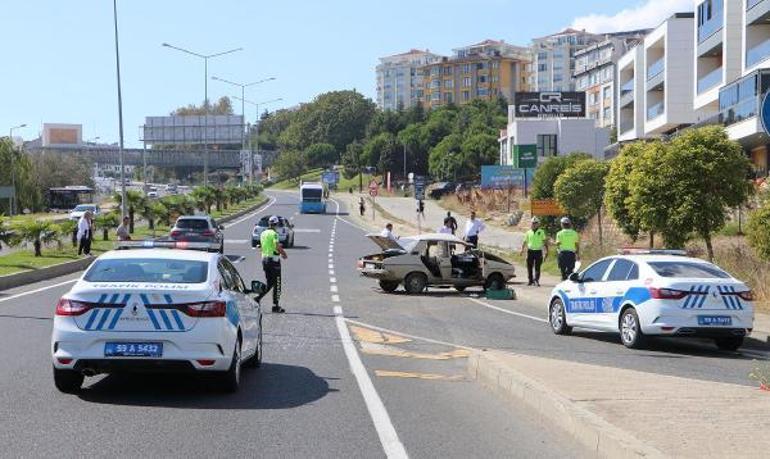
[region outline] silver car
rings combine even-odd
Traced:
[[[377,234],[366,235],[382,249],[381,253],[364,256],[358,260],[358,269],[362,276],[377,279],[382,290],[393,293],[402,283],[407,293],[416,294],[425,290],[428,286],[453,287],[459,291],[464,291],[467,287],[480,286],[485,289],[496,290],[504,288],[508,281],[515,276],[514,266],[501,258],[473,247],[464,241],[451,234],[425,234],[396,241]]]
[[[279,242],[286,248],[293,247],[295,239],[294,230],[294,225],[286,218],[279,216],[279,223],[276,229],[279,237]],[[252,232],[252,237],[251,244],[253,248],[260,246],[260,239],[262,232],[269,228],[269,220],[270,216],[263,216],[255,226]]]

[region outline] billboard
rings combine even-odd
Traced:
[[[78,124],[56,124],[44,123],[43,127],[42,146],[44,147],[59,146],[77,146],[82,144],[82,125]]]
[[[534,118],[553,117],[562,118],[567,117],[586,118],[586,96],[585,92],[569,92],[549,91],[547,92],[518,92],[514,94],[514,116],[517,118]]]
[[[515,168],[509,165],[486,165],[482,167],[481,189],[495,189],[524,188],[532,179],[534,175],[535,169],[531,169]]]
[[[190,116],[172,116],[146,117],[143,129],[143,141],[148,144],[158,145],[169,144],[241,144],[244,131],[243,117],[239,115],[194,115]]]

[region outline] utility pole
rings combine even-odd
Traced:
[[[121,81],[120,72],[119,49],[117,9],[117,0],[113,0],[114,26],[115,44],[115,48],[117,83],[118,113],[119,127],[119,156],[120,168],[121,190],[121,210],[122,218],[127,217],[127,196],[125,179],[124,150],[124,140],[123,125],[122,102]]]
[[[12,183],[13,195],[11,199],[10,214],[14,215],[16,214],[17,200],[16,192],[15,173],[15,149],[13,143],[13,132],[14,130],[26,127],[26,124],[22,124],[17,126],[11,127],[9,130],[9,141],[11,145],[11,173]]]

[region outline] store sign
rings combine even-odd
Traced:
[[[518,92],[514,94],[514,105],[515,117],[520,118],[557,117],[573,117],[584,118],[586,115],[586,96],[585,92],[566,92],[550,91],[548,92]]]
[[[537,152],[537,145],[514,145],[514,149],[515,165],[520,168],[536,168],[538,163]]]

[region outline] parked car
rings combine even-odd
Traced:
[[[171,228],[169,235],[170,239],[175,241],[198,242],[205,242],[213,244],[219,244],[221,254],[223,252],[224,238],[223,232],[224,226],[218,224],[214,219],[206,215],[202,216],[180,216],[176,221],[174,227]]]
[[[454,191],[456,186],[453,182],[438,182],[430,187],[428,195],[431,199],[437,200],[442,198],[441,197]]]
[[[293,247],[295,239],[294,225],[286,218],[278,216],[280,222],[276,230],[278,234],[280,243],[285,247]],[[262,232],[266,230],[269,226],[269,220],[270,216],[263,216],[255,226],[252,233],[252,239],[251,243],[253,248],[260,246],[260,239]]]
[[[81,204],[73,208],[69,215],[69,220],[79,220],[87,211],[91,211],[91,213],[95,216],[100,214],[100,210],[98,205],[94,204]]]
[[[150,199],[157,199],[159,196],[158,192],[156,191],[149,191],[146,196]]]
[[[501,258],[473,247],[464,241],[451,234],[425,234],[396,241],[377,234],[368,234],[369,238],[382,249],[381,253],[364,256],[358,260],[358,269],[362,276],[378,280],[380,287],[386,292],[394,292],[402,283],[407,293],[416,294],[425,290],[427,286],[452,287],[461,292],[470,286],[480,286],[485,289],[496,290],[503,289],[509,280],[515,276],[514,266]]]

